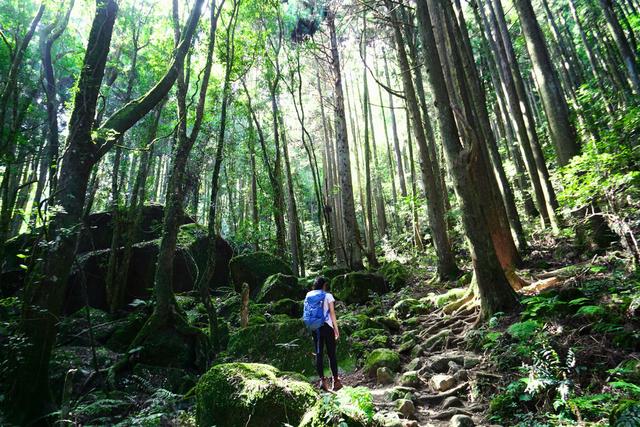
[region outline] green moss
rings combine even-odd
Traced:
[[[257,296],[268,277],[278,273],[290,276],[294,275],[291,268],[282,260],[267,252],[256,252],[237,256],[231,259],[230,264],[231,276],[237,292],[240,291],[243,283],[248,283],[250,290],[250,294],[253,299]]]
[[[342,267],[333,266],[329,266],[324,268],[320,271],[319,275],[331,280],[336,277],[342,275],[349,273],[349,269]]]
[[[120,322],[111,335],[106,344],[108,348],[114,351],[124,352],[129,346],[143,326],[149,316],[143,312],[135,312],[130,314]]]
[[[238,330],[231,335],[228,348],[229,354],[238,359],[271,364],[278,368],[310,375],[315,372],[314,363],[311,354],[313,347],[312,335],[306,328],[300,319],[292,319],[287,321],[248,326]],[[337,347],[338,364],[342,366],[342,361],[348,359],[351,351],[348,340],[341,340]],[[342,333],[348,336],[349,331],[343,328]]]
[[[272,366],[252,363],[230,363],[215,366],[201,377],[196,387],[196,402],[197,422],[199,426],[252,427],[279,427],[284,424],[297,425],[304,414],[318,399],[313,386],[294,375],[282,372]]]
[[[399,331],[401,326],[399,321],[396,319],[391,317],[385,316],[377,316],[372,319],[375,322],[382,324],[384,328],[391,332],[397,332]]]
[[[353,314],[349,313],[342,316],[338,316],[338,320],[341,326],[347,326],[353,330],[358,330],[370,328],[375,328],[380,329],[384,327],[381,321],[377,321],[377,320],[363,314]]]
[[[331,283],[331,288],[338,299],[343,301],[348,304],[362,304],[371,300],[373,294],[381,295],[388,291],[383,277],[379,275],[365,272],[355,272],[335,277]]]
[[[382,275],[387,283],[392,290],[399,290],[405,286],[409,278],[409,273],[405,266],[399,262],[394,260],[394,261],[385,262],[382,266],[379,271]]]
[[[179,229],[177,239],[177,245],[180,247],[189,248],[197,242],[202,239],[206,239],[208,235],[206,227],[202,225],[195,223],[189,223],[191,224],[182,225]]]
[[[429,313],[432,309],[430,305],[413,298],[408,298],[400,301],[395,304],[390,312],[390,317],[396,318],[401,320],[420,315]]]
[[[299,300],[303,299],[306,293],[306,289],[298,283],[298,279],[294,276],[277,273],[267,278],[256,298],[258,302],[270,302],[288,298]]]
[[[382,367],[386,367],[396,372],[400,367],[400,358],[398,352],[384,348],[379,348],[370,352],[365,359],[364,368],[366,372],[369,376],[374,377],[378,368]]]
[[[303,301],[296,301],[286,298],[272,303],[268,306],[267,311],[272,314],[283,314],[289,316],[293,318],[300,318],[303,313]]]
[[[305,414],[299,426],[300,427],[365,427],[371,425],[375,411],[372,396],[368,388],[362,387],[352,388],[350,387],[345,387],[335,394],[327,394],[310,410]]]
[[[430,294],[428,298],[436,307],[441,308],[448,304],[448,303],[460,298],[464,296],[467,291],[467,288],[453,288],[442,294]]]

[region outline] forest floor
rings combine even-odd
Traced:
[[[429,312],[401,321],[401,329],[392,335],[390,347],[400,353],[402,364],[399,375],[388,385],[384,378],[371,378],[362,369],[346,374],[344,384],[371,388],[377,412],[399,413],[415,422],[403,421],[401,425],[454,426],[478,425],[609,425],[609,417],[617,406],[640,397],[640,334],[638,314],[640,307],[640,279],[631,269],[633,264],[622,252],[614,250],[598,255],[580,255],[566,242],[550,241],[540,244],[532,250],[519,274],[532,285],[520,290],[522,309],[518,314],[498,313],[485,324],[476,326],[477,310],[451,315],[436,306]],[[448,300],[447,294],[457,295],[448,289],[459,284],[430,284],[428,274],[423,271],[400,296],[387,297],[387,310],[393,310],[393,302],[410,297],[419,300],[429,296],[441,306]],[[412,337],[418,337],[418,346],[406,345]],[[404,405],[398,398],[411,400],[414,405]],[[417,380],[408,378],[417,373]]]
[[[508,426],[609,425],[609,417],[622,403],[640,400],[640,278],[629,258],[616,248],[597,255],[578,252],[568,241],[551,240],[539,243],[531,249],[519,274],[534,285],[521,290],[521,309],[516,313],[497,313],[485,323],[476,324],[477,308],[454,314],[445,313],[446,304],[462,294],[470,279],[470,273],[455,283],[433,283],[430,263],[424,260],[408,262],[409,279],[401,289],[376,298],[364,305],[337,305],[338,319],[346,325],[355,317],[383,316],[396,320],[396,327],[386,330],[382,345],[362,327],[350,334],[346,326],[338,346],[347,341],[356,350],[354,364],[343,375],[344,386],[365,388],[372,395],[375,415],[366,426],[435,426],[500,425]],[[195,425],[194,386],[200,371],[138,364],[113,384],[108,381],[108,371],[128,349],[124,344],[138,330],[151,307],[146,301],[137,301],[133,312],[124,318],[113,318],[97,309],[84,309],[62,321],[51,368],[54,390],[64,390],[57,419],[77,425]],[[381,346],[396,354],[400,362],[372,371],[367,361],[371,353]],[[0,314],[5,322],[19,317],[19,299],[2,299]],[[193,296],[177,296],[191,322],[201,314],[192,304]],[[250,355],[238,359],[250,362],[263,360]],[[225,361],[235,360],[230,353]]]

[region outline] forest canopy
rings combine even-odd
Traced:
[[[629,0],[4,0],[0,5],[0,424],[5,425],[404,425],[496,423],[506,425],[640,425],[639,350],[640,264],[640,1]],[[319,397],[309,356],[312,349],[302,321],[303,300],[319,275],[328,279],[342,332],[336,352],[346,389]],[[261,395],[262,382],[275,391]]]

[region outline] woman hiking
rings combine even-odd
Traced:
[[[336,354],[336,343],[340,335],[334,307],[335,298],[329,292],[329,282],[325,277],[319,276],[314,282],[313,289],[307,293],[304,303],[304,309],[303,320],[312,333],[314,343],[316,362],[316,369],[320,380],[319,387],[326,391],[337,391],[341,389],[342,385],[338,375],[338,370]],[[326,346],[327,357],[328,356],[333,377],[333,384],[330,389],[328,379],[324,377],[324,368],[323,351]]]

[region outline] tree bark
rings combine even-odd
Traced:
[[[572,157],[578,154],[580,149],[576,131],[571,121],[569,107],[563,94],[559,78],[553,65],[540,27],[538,23],[531,3],[527,0],[515,0],[514,4],[518,13],[523,33],[525,37],[527,48],[539,86],[541,98],[548,122],[550,137],[555,147],[558,163],[562,166],[566,165]]]
[[[435,25],[438,23],[431,20],[430,11],[435,13],[440,6],[435,0],[417,0],[417,13],[425,55],[428,60],[427,68],[430,86],[436,105],[439,126],[447,159],[461,207],[464,225],[469,243],[476,281],[480,298],[483,318],[486,318],[497,311],[511,311],[517,304],[516,296],[507,279],[498,259],[486,222],[481,181],[477,181],[474,171],[478,162],[473,151],[478,150],[473,141],[464,147],[460,143],[453,113],[448,95],[434,35],[434,28],[439,31],[445,31]]]
[[[344,101],[340,61],[335,24],[335,10],[329,9],[327,13],[326,21],[329,28],[331,49],[331,63],[334,79],[334,107],[335,133],[337,149],[337,168],[339,180],[343,214],[344,243],[343,248],[346,266],[354,270],[359,270],[363,268],[362,262],[360,234],[356,218],[351,175],[351,170]]]
[[[421,113],[412,79],[410,66],[405,49],[405,43],[400,24],[400,17],[390,0],[384,0],[390,13],[396,44],[396,50],[403,82],[404,93],[413,128],[413,132],[419,148],[421,170],[424,187],[428,202],[427,207],[430,227],[438,260],[438,275],[441,280],[448,280],[456,278],[460,272],[457,266],[448,235],[443,201],[441,194],[437,194],[438,185],[436,181],[436,174],[427,144]]]

